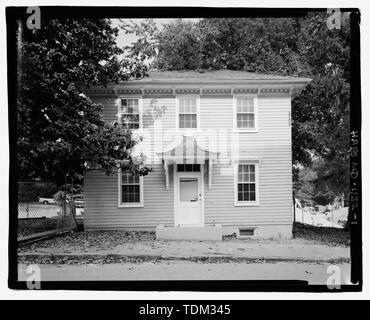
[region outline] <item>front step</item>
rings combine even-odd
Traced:
[[[187,240],[210,241],[222,241],[222,225],[208,226],[177,226],[179,227],[171,226],[166,226],[160,225],[156,227],[156,240]]]

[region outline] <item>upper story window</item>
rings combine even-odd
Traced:
[[[199,104],[198,100],[195,96],[194,98],[178,98],[178,118],[177,120],[178,124],[177,126],[179,130],[182,130],[191,129],[195,130],[199,128]]]
[[[141,118],[140,111],[140,100],[137,98],[123,98],[125,99],[121,99],[120,111],[121,123],[124,128],[131,129],[139,129],[141,121],[140,116]]]
[[[237,131],[257,131],[257,114],[256,97],[234,97],[234,129]]]
[[[238,164],[235,177],[235,205],[258,205],[258,164]]]

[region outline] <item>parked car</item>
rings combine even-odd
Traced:
[[[77,207],[75,208],[82,208],[84,207],[83,196],[82,194],[78,194],[71,196],[73,195],[69,194],[67,196],[67,203],[70,203],[71,198],[73,197],[75,206]]]
[[[56,203],[54,199],[55,198],[49,198],[39,197],[38,202],[43,204],[46,205],[50,204],[54,204]]]
[[[79,194],[81,195],[75,195],[73,196],[74,200],[74,201],[76,208],[83,208],[84,206],[83,195]]]

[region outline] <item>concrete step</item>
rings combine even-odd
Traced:
[[[156,227],[156,240],[189,240],[218,241],[222,241],[222,225],[208,226],[166,226],[160,225]]]

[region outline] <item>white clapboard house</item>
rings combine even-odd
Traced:
[[[85,209],[85,229],[90,230],[155,230],[158,239],[221,239],[223,235],[247,236],[257,238],[287,238],[292,236],[292,146],[291,123],[291,99],[309,83],[310,79],[259,74],[240,71],[202,71],[154,71],[142,80],[134,80],[110,85],[106,88],[91,88],[86,92],[93,101],[103,104],[104,119],[132,129],[136,135],[144,138],[133,153],[144,155],[145,164],[153,168],[153,172],[144,177],[135,177],[126,172],[119,171],[109,177],[96,168],[86,172],[84,181]]]

